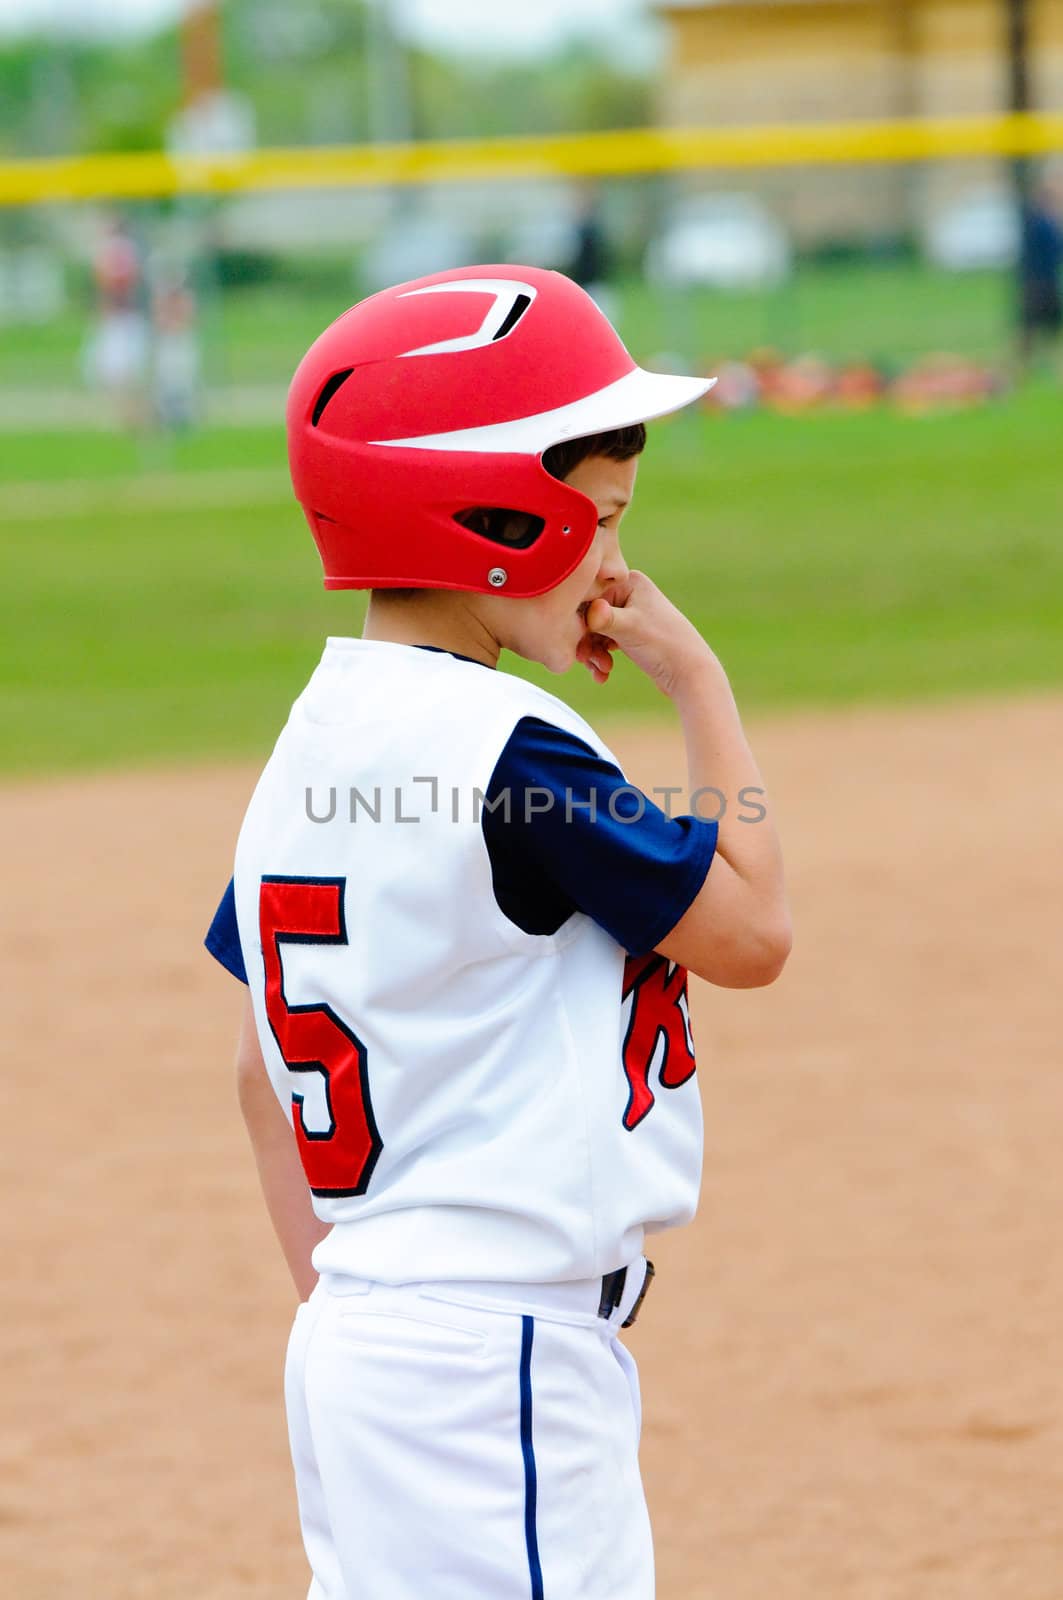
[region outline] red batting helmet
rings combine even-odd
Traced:
[[[523,266],[493,265],[455,269],[386,290],[354,306],[322,333],[299,364],[290,388],[286,413],[292,482],[319,549],[327,588],[420,587],[533,596],[553,588],[578,565],[594,538],[598,517],[592,500],[546,473],[541,455],[555,443],[635,424],[677,409],[702,395],[713,381],[651,373],[637,366],[603,313],[583,290],[561,274]],[[458,520],[477,506],[521,513],[522,539],[501,545]]]

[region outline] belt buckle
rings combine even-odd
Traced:
[[[630,1328],[636,1321],[642,1305],[655,1274],[653,1262],[647,1259],[645,1276],[642,1286],[627,1318],[622,1325],[623,1330]]]

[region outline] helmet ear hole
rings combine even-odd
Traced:
[[[524,550],[533,545],[545,529],[545,519],[530,513],[504,508],[483,506],[468,508],[454,514],[455,521],[489,542],[512,549]]]
[[[354,370],[353,366],[333,374],[326,382],[319,393],[312,412],[311,425],[316,428],[325,409],[338,390],[350,377]]]

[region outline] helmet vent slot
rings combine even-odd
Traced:
[[[493,336],[492,342],[496,342],[507,336],[515,327],[532,303],[531,297],[525,294],[519,294],[515,299],[505,319]]]
[[[339,389],[353,373],[354,367],[335,372],[327,381],[322,388],[315,403],[311,419],[311,426],[317,427],[324,410]]]
[[[511,549],[526,549],[533,545],[545,529],[545,519],[530,513],[498,507],[472,507],[454,514],[454,521],[490,542]]]

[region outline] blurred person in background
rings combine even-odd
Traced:
[[[152,368],[154,415],[159,425],[166,430],[179,431],[188,428],[197,420],[200,408],[200,352],[197,331],[197,309],[195,296],[184,272],[169,267],[160,276],[154,287],[152,298],[152,329],[153,335]]]
[[[566,273],[589,294],[606,316],[613,318],[615,310],[609,282],[613,269],[612,253],[603,219],[600,192],[592,185],[587,185],[579,191],[573,238],[573,256]]]
[[[1020,367],[1026,372],[1039,352],[1050,348],[1056,353],[1057,365],[1061,331],[1063,327],[1063,300],[1060,283],[1063,272],[1063,228],[1059,219],[1063,211],[1063,181],[1058,174],[1052,179],[1042,177],[1023,210],[1020,255]]]
[[[84,363],[87,380],[112,395],[119,422],[128,429],[139,429],[148,417],[144,383],[149,351],[149,332],[145,304],[146,287],[142,254],[126,221],[118,215],[108,220],[92,263],[96,315],[86,346]]]

